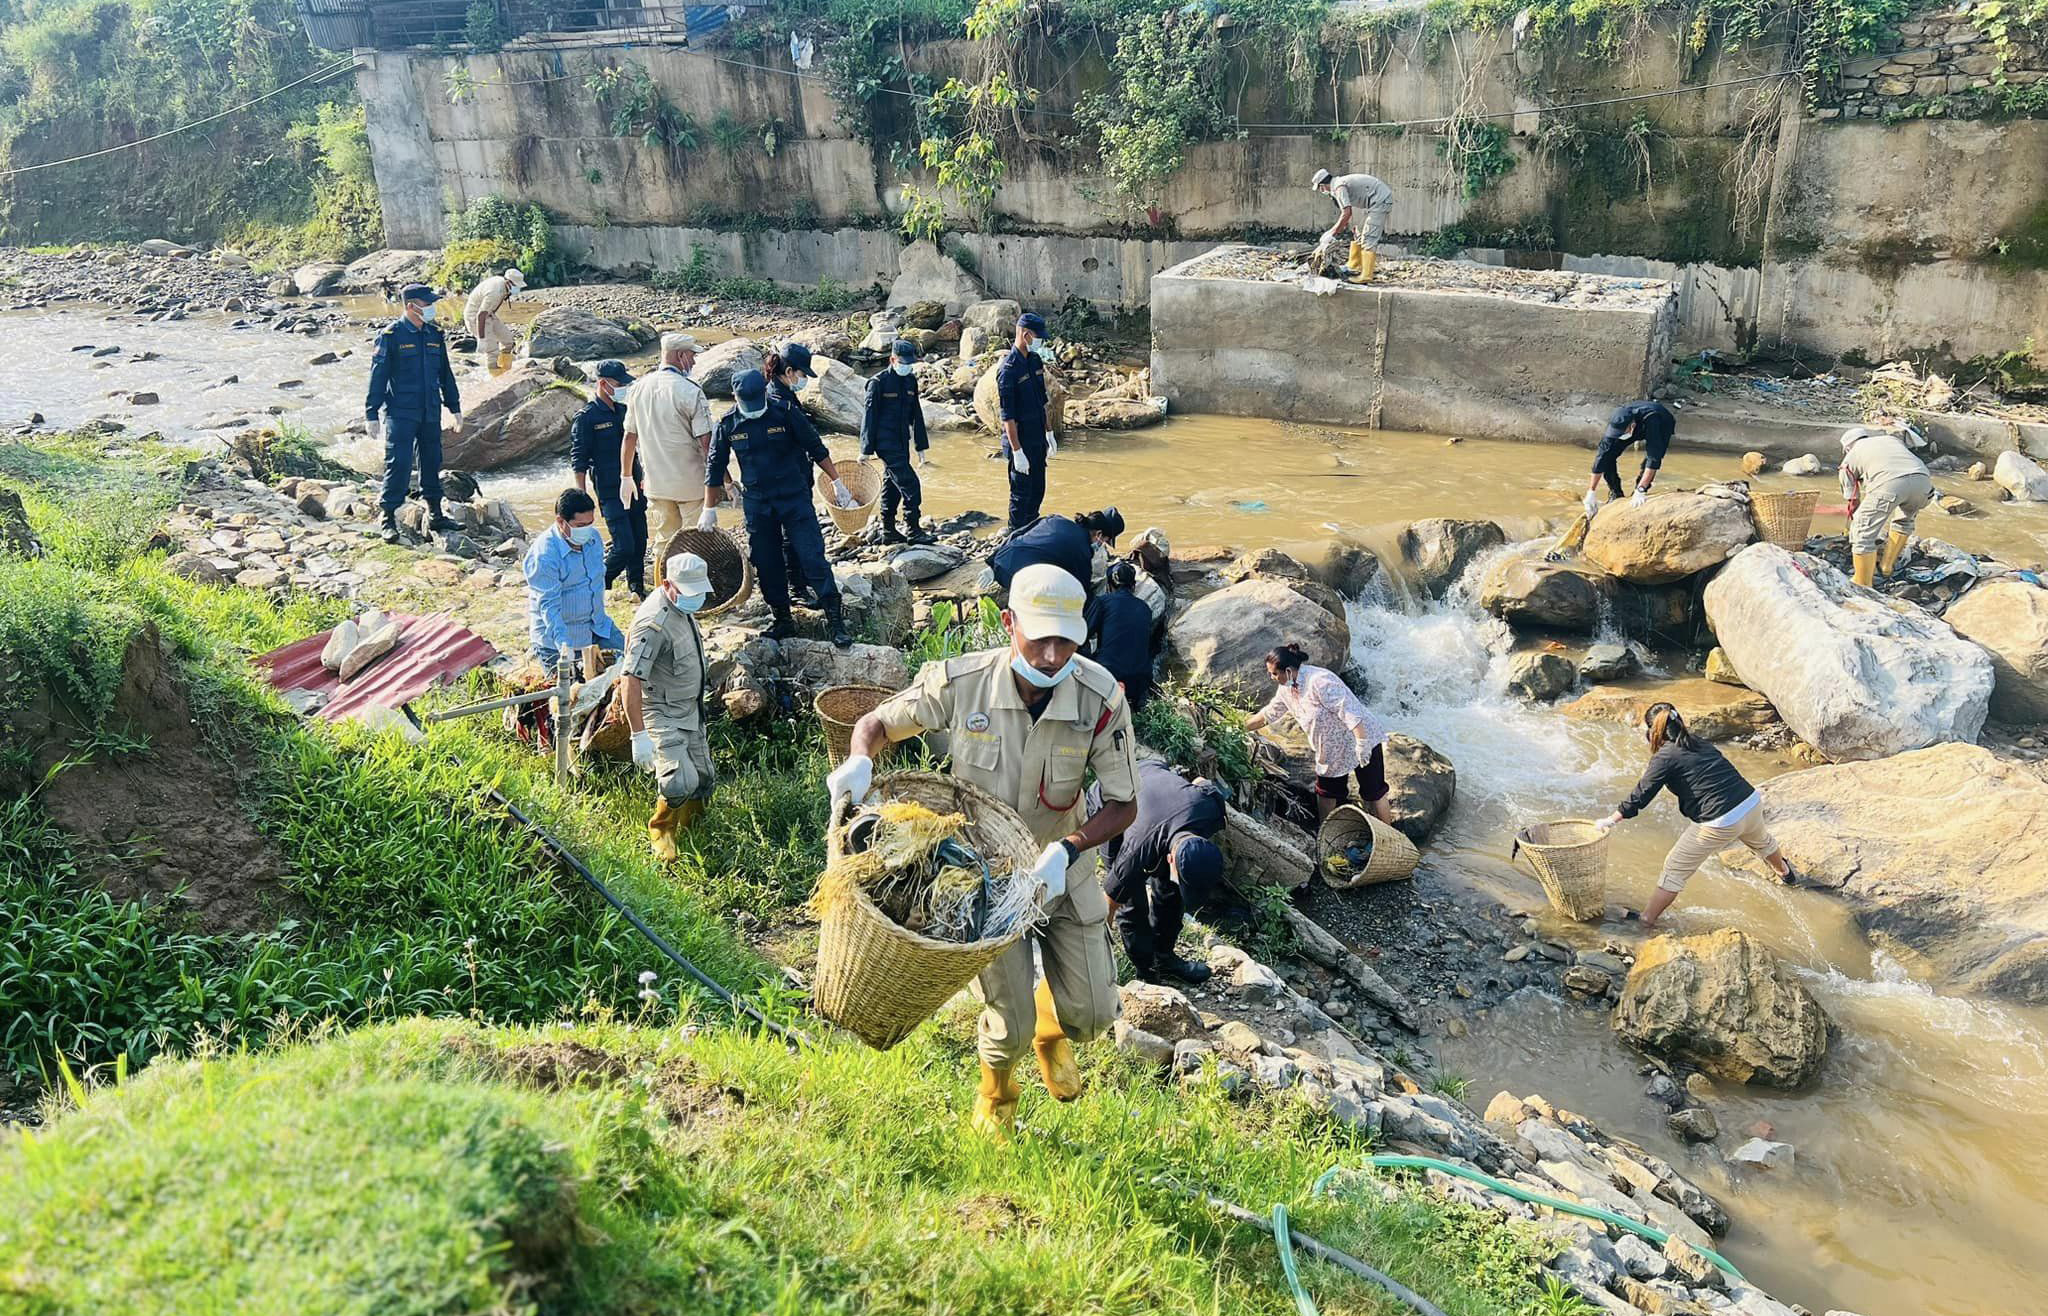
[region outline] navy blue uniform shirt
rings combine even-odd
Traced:
[[[1018,442],[1036,466],[1043,458],[1048,404],[1043,362],[1035,353],[1019,350],[1013,346],[1004,356],[998,370],[997,383],[1000,420],[1017,422]]]
[[[913,440],[918,451],[928,451],[929,443],[915,376],[900,375],[891,368],[872,378],[867,385],[861,433],[861,455],[906,457]]]
[[[572,473],[590,472],[593,496],[600,505],[617,502],[619,497],[620,462],[626,408],[621,391],[617,405],[609,405],[595,396],[577,413],[572,426],[570,451]],[[636,484],[644,484],[644,472],[636,455],[633,476]]]
[[[807,416],[770,398],[762,415],[749,421],[735,408],[717,423],[708,456],[706,482],[709,487],[724,487],[732,459],[738,460],[747,502],[792,498],[810,501],[811,466],[829,459],[829,452]]]
[[[449,358],[444,331],[430,322],[416,327],[402,316],[378,335],[364,410],[373,420],[380,411],[408,419],[437,414],[442,405],[451,413],[460,414],[459,391]]]

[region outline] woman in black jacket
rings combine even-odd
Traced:
[[[1715,747],[1691,733],[1674,707],[1662,702],[1652,705],[1643,715],[1651,754],[1645,774],[1625,801],[1600,825],[1603,831],[1643,811],[1663,788],[1670,788],[1683,815],[1692,823],[1667,855],[1659,885],[1641,915],[1644,929],[1652,929],[1694,873],[1713,855],[1738,842],[1753,851],[1788,885],[1797,877],[1766,825],[1762,796]]]

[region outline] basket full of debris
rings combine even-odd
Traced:
[[[1405,835],[1357,804],[1344,804],[1333,810],[1317,832],[1322,878],[1332,888],[1345,889],[1411,877],[1419,863],[1419,851]]]
[[[1036,925],[1041,915],[1032,868],[1039,849],[1019,815],[980,787],[932,772],[899,772],[879,776],[866,803],[839,806],[828,832],[828,864],[811,903],[822,924],[813,999],[820,1013],[878,1050],[892,1048]]]

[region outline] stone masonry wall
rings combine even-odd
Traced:
[[[1989,91],[1997,81],[2024,86],[2048,77],[2048,58],[2039,42],[2014,41],[2002,66],[1995,44],[1959,12],[1937,11],[1924,13],[1901,24],[1898,36],[1887,40],[1890,51],[1846,64],[1840,82],[1841,104],[1817,109],[1817,119],[1938,116],[1948,113],[1951,99]]]

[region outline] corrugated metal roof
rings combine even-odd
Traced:
[[[496,655],[495,647],[442,612],[424,618],[405,614],[386,614],[403,626],[396,646],[344,686],[337,675],[322,666],[319,658],[332,632],[320,633],[256,658],[270,684],[282,691],[304,690],[327,693],[328,701],[316,712],[319,719],[336,721],[369,707],[396,708],[440,685],[447,684]]]

